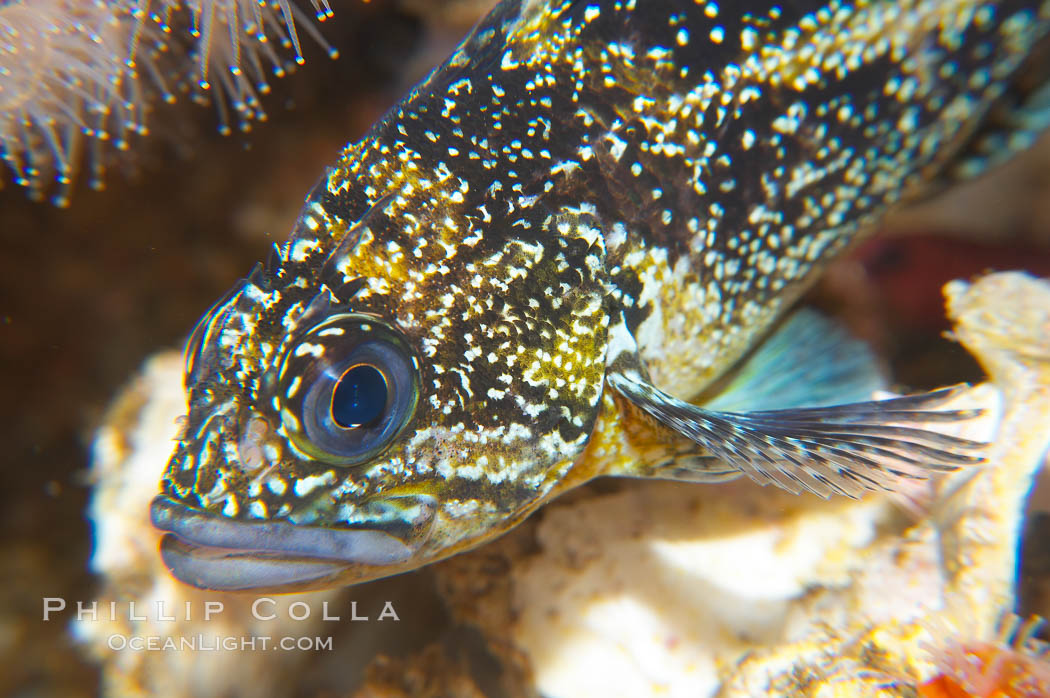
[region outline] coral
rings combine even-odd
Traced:
[[[15,183],[26,187],[31,197],[42,198],[51,191],[53,204],[67,206],[75,179],[87,160],[91,187],[102,188],[107,142],[124,151],[135,137],[147,134],[146,115],[158,98],[171,103],[178,92],[188,92],[196,101],[214,101],[220,113],[220,131],[230,131],[228,102],[241,129],[246,130],[252,121],[266,119],[259,97],[269,91],[268,72],[280,77],[290,68],[283,56],[291,51],[294,65],[304,62],[296,22],[333,57],[337,55],[302,9],[288,0],[164,0],[146,0],[13,0],[0,3],[0,152],[13,173]],[[319,20],[332,15],[327,0],[312,0]]]

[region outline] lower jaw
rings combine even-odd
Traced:
[[[178,536],[168,533],[161,540],[160,551],[164,564],[175,577],[185,583],[201,589],[224,591],[276,591],[281,593],[323,588],[342,585],[336,580],[351,571],[351,565],[327,560],[303,558],[264,557],[255,553],[196,545],[182,541]]]
[[[389,534],[373,529],[339,529],[303,526],[286,521],[239,521],[196,509],[163,495],[155,498],[151,505],[151,520],[156,527],[166,532],[159,549],[166,568],[180,581],[202,589],[229,591],[265,590],[282,593],[347,585],[399,573],[418,566],[415,549]]]

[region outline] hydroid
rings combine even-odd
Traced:
[[[135,28],[103,1],[35,0],[0,5],[0,152],[14,174],[14,182],[27,187],[32,197],[41,197],[52,181],[56,190],[53,200],[57,205],[66,205],[72,180],[82,158],[85,140],[91,150],[110,140],[117,148],[127,147],[129,136],[143,130],[143,103],[126,61]],[[92,185],[101,186],[102,160],[96,152],[92,159]]]
[[[230,120],[226,109],[227,103],[233,108],[239,129],[247,131],[252,121],[266,119],[259,97],[270,91],[268,76],[283,77],[292,66],[304,64],[304,60],[296,23],[334,59],[339,53],[326,42],[313,22],[302,9],[287,0],[191,0],[182,4],[177,0],[162,0],[150,18],[167,33],[171,33],[172,17],[185,10],[188,30],[194,41],[190,56],[197,69],[196,78],[188,82],[197,101],[213,101],[219,109],[221,131],[230,132]],[[327,0],[312,0],[317,20],[322,21],[333,14]],[[290,53],[293,62],[289,63],[285,56]]]
[[[56,205],[66,205],[78,171],[88,169],[90,186],[101,189],[109,148],[127,149],[136,136],[146,135],[146,116],[157,101],[173,102],[177,93],[189,93],[198,101],[212,101],[219,109],[221,131],[230,132],[230,107],[241,130],[265,116],[259,97],[269,91],[269,75],[280,77],[303,60],[297,25],[335,57],[336,53],[321,36],[312,18],[289,0],[162,0],[153,3],[148,0],[0,0],[0,152],[17,182],[35,199],[49,194]],[[312,0],[318,21],[332,15],[326,0]]]

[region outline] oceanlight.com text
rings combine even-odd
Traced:
[[[283,636],[279,637],[246,635],[242,636],[207,635],[203,634],[176,637],[153,635],[127,635],[116,633],[107,636],[107,646],[114,651],[131,651],[135,652],[164,651],[329,651],[333,650],[333,637]]]

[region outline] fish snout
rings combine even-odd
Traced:
[[[353,519],[337,525],[306,525],[287,520],[241,520],[189,506],[161,494],[151,504],[151,521],[156,528],[166,532],[161,542],[161,552],[164,563],[175,577],[198,588],[228,591],[255,589],[291,591],[331,585],[332,578],[340,577],[350,584],[414,568],[423,562],[418,555],[431,534],[437,511],[436,500],[428,495],[405,495],[374,499],[358,507],[347,507]]]

